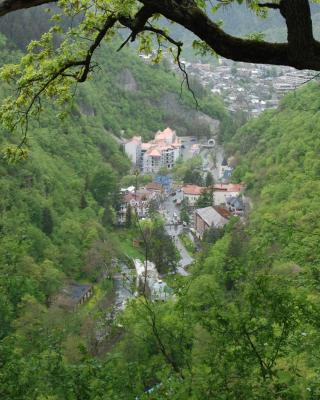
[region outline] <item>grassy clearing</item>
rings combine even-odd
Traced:
[[[112,242],[116,250],[120,256],[127,256],[131,258],[135,258],[142,259],[144,258],[143,253],[143,249],[139,247],[135,247],[134,240],[138,238],[138,234],[135,230],[131,229],[120,228],[113,231],[109,233],[109,238]]]
[[[179,237],[181,241],[187,250],[190,254],[195,254],[197,250],[196,247],[192,241],[187,234],[183,233],[179,236]]]

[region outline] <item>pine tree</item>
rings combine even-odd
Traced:
[[[128,204],[126,211],[126,225],[129,229],[131,227],[132,223],[132,208],[130,204]]]
[[[214,184],[214,180],[213,176],[211,172],[208,172],[206,176],[206,182],[205,180],[206,187],[212,186]]]
[[[47,207],[46,206],[43,210],[42,215],[42,230],[45,234],[49,236],[52,234],[54,225],[53,221],[52,216],[51,210]]]

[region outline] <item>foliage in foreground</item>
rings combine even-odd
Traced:
[[[6,399],[111,399],[188,399],[201,400],[209,398],[232,400],[245,398],[251,400],[261,399],[312,400],[319,398],[319,303],[317,219],[318,158],[315,144],[318,140],[317,86],[303,90],[300,97],[289,96],[278,111],[268,112],[239,131],[235,144],[244,156],[235,175],[248,180],[250,193],[255,197],[255,208],[247,225],[235,221],[214,239],[215,243],[208,251],[200,255],[191,277],[169,278],[176,295],[166,303],[151,303],[142,298],[135,299],[127,308],[121,319],[122,338],[103,360],[93,359],[84,350],[77,362],[66,361],[62,356],[58,333],[50,330],[50,335],[42,335],[41,324],[34,327],[32,333],[34,352],[25,351],[27,343],[19,333],[1,344],[1,361],[4,366],[0,380],[1,396]],[[32,313],[40,318],[43,310],[35,308]],[[13,345],[18,350],[18,356],[10,351]],[[286,173],[291,178],[283,181]]]

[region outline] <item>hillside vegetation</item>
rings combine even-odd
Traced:
[[[171,122],[178,134],[191,133],[203,125],[194,121],[199,112],[193,111],[194,101],[190,93],[186,91],[180,99],[180,81],[162,65],[145,64],[127,48],[118,53],[114,47],[102,47],[98,56],[100,67],[96,71],[93,79],[78,87],[74,100],[63,119],[58,118],[61,111],[45,104],[39,120],[30,121],[28,136],[29,158],[13,165],[1,157],[0,164],[0,358],[0,398],[6,400],[21,399],[89,399],[94,392],[89,387],[91,374],[89,365],[103,366],[91,356],[97,353],[97,321],[105,322],[108,302],[112,296],[111,281],[100,281],[102,276],[112,271],[112,257],[124,257],[123,250],[128,248],[136,256],[140,251],[129,248],[136,233],[124,230],[120,236],[115,228],[120,180],[130,172],[130,162],[123,153],[116,136],[138,134],[148,137]],[[63,311],[55,306],[56,296],[67,283],[74,281],[86,284],[95,284],[95,293],[92,302],[75,313]],[[220,100],[201,92],[200,109],[212,117],[220,118],[224,127],[231,121]],[[0,46],[1,63],[14,63],[21,54],[14,44],[1,35]],[[22,136],[12,134],[1,129],[0,148],[20,142]],[[84,390],[78,380],[88,366],[89,376],[83,375]],[[12,90],[2,83],[2,98]],[[187,122],[188,118],[193,120],[193,126]]]
[[[116,382],[129,376],[133,364],[139,377],[129,388],[124,386],[117,394],[121,398],[130,397],[129,393],[140,394],[144,388],[153,387],[152,396],[157,399],[208,399],[281,399],[294,400],[319,398],[318,372],[319,362],[319,246],[319,166],[319,85],[315,83],[285,97],[278,110],[269,111],[241,128],[230,145],[230,152],[235,153],[239,163],[233,178],[248,183],[248,195],[252,197],[254,206],[246,224],[235,221],[230,224],[223,237],[212,244],[208,252],[200,255],[192,277],[176,284],[180,293],[175,302],[155,305],[149,310],[140,302],[132,303],[124,318],[127,333],[119,346],[124,357],[118,359],[119,364]],[[134,316],[138,314],[142,316],[138,321]]]
[[[248,194],[254,199],[254,207],[246,225],[234,219],[226,229],[223,236],[210,246],[198,259],[190,277],[171,279],[170,284],[176,292],[175,298],[164,303],[151,303],[139,297],[131,303],[116,324],[123,328],[121,339],[110,352],[101,359],[93,358],[82,346],[80,354],[62,341],[57,330],[51,330],[49,335],[43,335],[41,322],[44,311],[32,304],[26,309],[20,306],[19,317],[14,323],[16,334],[8,337],[0,345],[3,367],[0,383],[2,399],[105,399],[123,400],[139,398],[144,399],[234,399],[263,400],[275,399],[288,400],[313,400],[319,398],[319,295],[319,233],[318,208],[320,167],[319,160],[319,112],[318,84],[314,84],[286,97],[278,110],[269,111],[241,128],[230,145],[230,151],[237,152],[238,165],[234,178],[248,182]],[[9,316],[5,301],[2,315]],[[28,336],[33,338],[32,349],[28,344]]]

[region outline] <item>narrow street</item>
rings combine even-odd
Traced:
[[[176,199],[178,200],[183,197],[181,192],[177,192],[175,196],[170,196],[164,201],[163,206],[164,211],[165,209],[166,228],[167,232],[173,239],[177,248],[180,253],[181,259],[178,266],[177,271],[180,275],[186,276],[189,274],[186,269],[194,260],[190,255],[184,246],[179,237],[183,230],[182,224],[174,224],[175,219],[180,219],[180,209],[176,205],[174,201]]]

